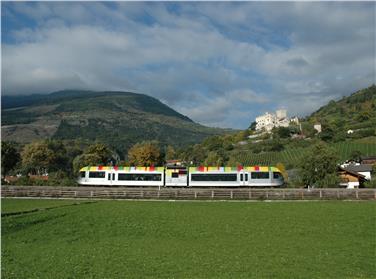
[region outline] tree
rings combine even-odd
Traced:
[[[76,156],[72,163],[73,167],[73,170],[76,174],[82,167],[87,166],[91,166],[102,165],[113,164],[113,154],[112,152],[107,145],[100,143],[90,145],[83,154]]]
[[[284,165],[285,164],[279,163],[277,163],[276,166],[280,171],[286,183],[288,180],[288,174]]]
[[[353,150],[350,155],[350,159],[356,162],[360,162],[361,160],[362,153],[358,150]]]
[[[160,150],[156,142],[142,142],[144,143],[139,143],[134,145],[128,152],[128,158],[131,165],[138,166],[148,166],[157,165],[162,163],[162,159]]]
[[[47,141],[37,141],[26,145],[23,150],[21,154],[22,160],[22,166],[24,170],[28,173],[29,172],[36,174],[42,174],[47,172],[52,168],[54,168],[57,160],[55,153],[49,147]]]
[[[107,164],[108,161],[112,159],[112,152],[108,147],[108,146],[102,143],[91,144],[85,151],[84,154],[91,154],[96,156],[100,158],[99,162],[98,163],[103,165]]]
[[[325,143],[320,142],[312,147],[308,152],[301,163],[299,171],[301,179],[306,186],[327,187],[334,186],[338,186],[337,166],[338,158],[335,151],[327,146]]]
[[[277,128],[276,128],[274,132],[276,132],[279,137],[282,138],[289,138],[290,136],[291,131],[290,130],[288,127],[279,127]]]
[[[87,166],[93,166],[102,165],[103,163],[102,158],[97,154],[82,154],[74,158],[72,164],[74,173],[77,174],[82,167]]]
[[[302,130],[303,134],[307,137],[313,137],[317,132],[314,128],[313,124],[312,124],[308,122],[304,122],[303,124],[302,122]]]
[[[16,148],[15,143],[7,142],[1,142],[1,168],[2,176],[4,176],[17,165],[21,158],[19,153]]]
[[[208,154],[207,158],[205,159],[204,164],[208,166],[222,166],[224,163],[224,159],[221,155],[214,151],[210,151]]]
[[[167,160],[171,160],[176,159],[176,153],[174,148],[172,147],[174,146],[168,145],[166,149],[166,153],[165,158]]]
[[[255,131],[256,130],[256,126],[257,124],[255,121],[251,123],[249,127],[250,130]]]

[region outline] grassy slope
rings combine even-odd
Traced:
[[[6,217],[2,221],[2,275],[6,278],[376,278],[374,252],[376,247],[375,228],[375,203],[369,202],[260,203],[215,203],[203,202],[191,203],[102,201],[95,203],[56,208],[52,210]],[[12,200],[4,202],[5,210],[15,202],[24,209],[23,202]]]
[[[341,98],[341,100],[329,102],[326,106],[321,107],[318,111],[314,112],[308,119],[312,123],[318,122],[323,123],[327,123],[338,131],[346,131],[349,129],[355,130],[360,129],[371,128],[375,129],[376,123],[376,86],[374,85],[358,91],[349,96]]]

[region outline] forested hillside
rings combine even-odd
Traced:
[[[224,133],[226,130],[206,127],[194,122],[187,117],[177,112],[158,100],[147,95],[128,92],[107,92],[77,91],[72,90],[56,92],[48,95],[14,96],[2,96],[2,139],[25,143],[39,139],[54,138],[52,139],[72,140],[72,139],[89,142],[104,142],[120,152],[124,152],[137,142],[148,140],[157,140],[163,145],[172,145],[178,147],[200,142],[205,138],[212,135]]]

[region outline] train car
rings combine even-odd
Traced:
[[[95,166],[93,167],[85,167],[80,170],[80,176],[77,181],[81,185],[122,186],[181,187],[281,187],[284,183],[283,176],[278,168],[265,166],[240,167],[192,167],[188,168],[184,166],[150,167],[109,167]]]
[[[247,187],[281,187],[284,183],[283,177],[279,169],[272,167],[257,166],[249,167],[193,167],[189,168],[189,187]]]
[[[202,166],[198,167],[189,167],[189,186],[192,187],[239,187],[239,183],[240,175],[239,169],[235,167],[205,167]]]
[[[96,167],[85,167],[80,170],[80,175],[78,181],[79,184],[84,185],[92,185],[115,186],[154,186],[159,187],[164,186],[164,167],[116,167],[106,167],[98,166]]]
[[[275,167],[263,166],[254,166],[250,167],[245,167],[241,170],[240,175],[240,182],[241,186],[258,187],[282,187],[284,184],[284,180],[282,175],[279,169]]]

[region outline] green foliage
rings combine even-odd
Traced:
[[[70,177],[67,173],[61,170],[58,170],[58,171],[51,173],[49,173],[48,184],[48,185],[55,186],[76,186],[78,185],[75,178],[74,177]]]
[[[15,168],[15,166],[19,163],[21,158],[19,153],[16,147],[16,144],[11,142],[3,142],[2,140],[1,145],[1,170],[2,176],[4,176],[8,174],[8,172]]]
[[[305,136],[310,138],[314,136],[314,135],[318,132],[314,129],[313,124],[312,124],[308,122],[305,122],[301,124],[302,126],[302,131]]]
[[[172,160],[176,159],[176,152],[174,148],[172,147],[174,146],[168,145],[166,149],[165,160]]]
[[[361,151],[357,150],[353,150],[352,152],[351,150],[350,157],[349,159],[354,161],[359,162],[361,161],[362,153]]]
[[[60,169],[64,169],[67,165],[68,160],[66,156],[66,151],[64,146],[59,142],[48,140],[38,141],[25,145],[25,146],[21,154],[22,160],[22,167],[26,173],[30,172],[34,174],[41,174]]]
[[[327,105],[321,108],[316,112],[311,115],[307,120],[311,123],[318,122],[323,124],[323,132],[320,136],[322,140],[329,142],[336,142],[341,141],[348,137],[355,138],[360,138],[375,135],[376,117],[376,86],[374,85],[358,91],[347,97],[345,97],[336,102],[332,101]],[[346,131],[350,129],[356,131],[350,136],[346,135]]]
[[[364,187],[367,188],[376,188],[376,179],[372,179],[371,181],[367,181],[364,183]]]
[[[96,144],[91,145],[87,148],[83,154],[76,156],[72,163],[74,172],[76,175],[82,167],[86,166],[105,165],[110,164],[113,162],[111,160],[113,156],[112,151],[104,144],[100,143],[96,143]]]
[[[225,162],[224,158],[221,155],[214,151],[210,151],[208,154],[208,155],[204,162],[204,165],[209,166],[223,166]]]
[[[257,125],[256,121],[253,121],[250,125],[248,129],[252,130],[253,131],[257,130],[256,129],[256,125]]]
[[[153,166],[162,165],[163,163],[163,157],[157,142],[143,142],[133,146],[128,152],[128,159],[131,165],[136,166]]]
[[[289,138],[291,134],[291,130],[287,127],[278,127],[273,129],[273,133],[277,134],[280,138]]]
[[[102,143],[95,143],[97,144],[90,145],[84,153],[85,154],[89,154],[97,156],[100,160],[101,165],[102,164],[106,164],[112,157],[112,152],[107,145],[106,145]]]
[[[72,200],[32,200],[2,199],[2,212],[36,211],[32,213],[2,217],[2,277],[10,279],[19,278],[208,278],[374,278],[375,270],[373,261],[376,242],[374,228],[375,202],[310,202],[300,203],[292,202],[274,203],[254,202],[250,203],[186,202],[182,203],[158,202],[97,201],[93,202]]]
[[[311,148],[301,163],[300,168],[300,176],[304,185],[314,186],[319,187],[325,187],[338,186],[338,179],[336,175],[338,158],[335,151],[323,143],[319,143]]]

